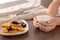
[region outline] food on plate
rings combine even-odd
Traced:
[[[21,27],[26,27],[26,24],[23,22],[19,23],[23,26]]]
[[[2,28],[2,30],[4,33],[8,33],[8,30],[6,28]]]
[[[11,23],[16,24],[20,24],[18,22],[14,21]]]
[[[10,26],[10,23],[12,22],[6,22],[1,24],[2,27],[6,27]]]
[[[12,31],[10,30],[14,29],[10,26],[8,26],[7,29],[8,31]]]
[[[14,33],[18,31],[24,31],[26,29],[23,29],[27,26],[26,25],[24,22],[20,22],[20,23],[16,21],[8,21],[10,22],[6,22],[1,24],[3,33]]]

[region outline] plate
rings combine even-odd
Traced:
[[[2,27],[0,25],[0,35],[7,36],[9,36],[20,35],[25,33],[28,32],[29,28],[29,26],[27,22],[25,20],[21,19],[16,21],[18,22],[22,22],[26,23],[26,25],[25,30],[21,32],[19,31],[18,31],[15,33],[3,33],[2,31]]]

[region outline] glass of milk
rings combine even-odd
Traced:
[[[51,19],[51,16],[49,15],[43,14],[45,15],[38,15],[37,18],[38,22],[46,22]]]
[[[45,15],[41,14],[43,15],[38,15],[37,17],[37,21],[40,22],[48,22],[51,18],[51,16],[49,15],[43,14]],[[54,29],[56,27],[44,27],[40,26],[39,29],[45,32],[48,32]]]

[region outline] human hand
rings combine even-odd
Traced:
[[[47,23],[43,22],[45,23],[41,22],[38,22],[36,18],[36,16],[33,21],[33,23],[35,27],[39,27],[39,29],[45,32],[48,32],[52,30],[56,27],[56,22],[57,22],[55,17],[52,17]]]
[[[37,29],[39,26],[39,22],[38,22],[36,17],[35,16],[33,20],[33,24]]]

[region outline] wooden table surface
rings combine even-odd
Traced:
[[[27,20],[27,21],[29,25],[29,31],[26,33],[22,35],[14,36],[7,37],[3,36],[0,35],[0,40],[60,40],[60,27],[56,27],[53,31],[46,33],[39,30],[34,27],[33,24],[32,20]]]

